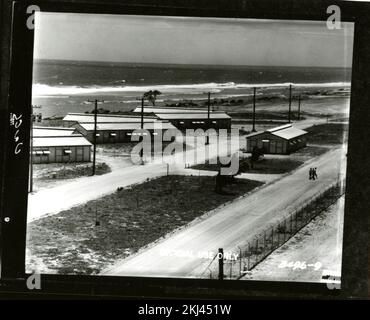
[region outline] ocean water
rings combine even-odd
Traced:
[[[145,91],[157,89],[163,93],[158,97],[157,104],[163,105],[183,100],[199,101],[206,99],[206,93],[210,91],[213,98],[220,99],[235,97],[246,97],[251,95],[253,86],[259,87],[259,94],[280,93],[284,96],[290,83],[297,90],[321,90],[325,88],[346,88],[350,86],[351,70],[343,68],[260,67],[238,67],[179,65],[149,65],[71,61],[49,61],[35,61],[33,76],[33,104],[39,106],[44,117],[57,116],[63,116],[69,112],[80,112],[91,111],[93,107],[87,100],[98,98],[105,101],[101,107],[115,111],[127,111],[139,104],[139,100]]]

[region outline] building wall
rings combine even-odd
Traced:
[[[91,146],[74,146],[70,147],[66,146],[64,147],[45,147],[47,148],[37,147],[33,148],[33,155],[32,156],[34,164],[47,163],[62,163],[85,162],[91,162]],[[50,153],[48,154],[44,154],[40,155],[34,154],[36,152],[43,152],[45,151]],[[70,150],[72,153],[66,153],[65,150]]]
[[[174,126],[180,130],[193,129],[201,129],[206,130],[210,128],[217,129],[226,129],[230,130],[231,128],[231,119],[230,118],[226,119],[212,119],[210,120],[210,124],[208,126],[207,119],[178,119],[170,120],[170,121]]]
[[[264,152],[267,154],[288,154],[295,151],[305,147],[307,144],[307,140],[306,135],[300,136],[293,139],[287,140],[276,136],[270,133],[265,132],[255,136],[247,137],[247,152],[251,152],[256,145],[259,148],[264,148]],[[263,140],[268,140],[268,142],[263,142]]]
[[[292,139],[288,142],[288,152],[290,153],[300,149],[306,147],[307,143],[307,139],[306,135],[302,136]]]
[[[98,131],[96,139],[96,143],[99,144],[122,143],[124,143],[131,142],[132,134],[132,130],[111,130],[107,131]],[[85,137],[89,142],[94,143],[93,139],[94,133],[93,131],[89,131],[85,136]],[[149,130],[152,140],[154,137],[153,133],[156,131],[157,135],[159,130],[152,131],[154,130]],[[177,130],[168,129],[171,131],[175,131]],[[164,130],[163,129],[162,133],[164,132],[168,130]],[[116,134],[113,137],[112,134]],[[173,138],[172,141],[174,140]]]
[[[288,150],[288,142],[284,139],[280,138],[269,133],[262,133],[260,134],[255,136],[249,137],[247,137],[247,152],[252,152],[253,148],[256,146],[259,148],[264,148],[264,152],[268,154],[287,154]],[[264,144],[263,140],[269,140],[269,142]]]
[[[96,143],[99,144],[117,143],[122,142],[127,142],[131,141],[131,135],[128,135],[132,132],[131,131],[125,130],[118,130],[100,131],[101,130],[97,131]],[[85,136],[85,137],[89,142],[93,143],[94,141],[94,132],[89,130]],[[115,136],[112,135],[114,134]]]

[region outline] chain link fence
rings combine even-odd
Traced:
[[[235,260],[228,260],[224,259],[224,279],[238,279],[242,277],[251,270],[259,263],[275,250],[286,242],[304,227],[312,220],[333,205],[344,193],[344,180],[339,180],[312,196],[309,200],[298,204],[293,207],[288,207],[285,215],[271,226],[262,231],[251,240],[238,247],[238,258]],[[203,274],[212,279],[218,279],[218,272],[217,259],[213,259]]]

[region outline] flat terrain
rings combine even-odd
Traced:
[[[319,124],[305,129],[308,133],[309,131],[308,140],[309,143],[322,144],[322,145],[329,144],[342,144],[347,142],[348,132],[348,124],[344,123],[328,123],[324,124]]]
[[[137,254],[116,263],[104,271],[104,275],[128,275],[166,277],[198,277],[203,274],[211,260],[210,258],[200,258],[197,254],[179,257],[182,252],[217,252],[218,248],[222,248],[226,251],[238,252],[237,246],[247,242],[255,235],[259,234],[262,230],[282,218],[290,208],[309,199],[315,194],[337,180],[340,174],[344,174],[345,162],[345,149],[339,148],[328,152],[307,163],[292,173],[258,190],[245,198],[239,199],[221,208],[202,221],[176,233],[169,238],[159,242],[149,248],[142,250]],[[318,167],[319,180],[308,180],[308,169],[313,166]]]
[[[129,188],[117,191],[113,194],[70,209],[53,216],[43,218],[28,224],[28,263],[29,269],[35,262],[44,266],[48,272],[90,274],[99,272],[104,267],[135,252],[139,249],[172,231],[187,224],[196,218],[209,211],[248,192],[263,184],[259,182],[245,179],[237,180],[237,184],[224,188],[227,194],[218,194],[214,192],[215,182],[214,177],[174,176],[165,176]],[[99,225],[95,226],[97,220]]]
[[[53,187],[60,184],[64,183],[73,179],[91,175],[92,173],[92,163],[52,163],[48,164],[33,164],[33,192],[37,191],[41,189]],[[111,167],[104,162],[99,162],[96,164],[96,168],[95,175],[102,175],[111,172]]]
[[[249,280],[284,281],[297,281],[320,282],[322,274],[324,270],[330,270],[335,273],[340,273],[341,269],[342,242],[343,232],[344,197],[342,197],[337,203],[333,205],[325,212],[317,217],[297,234],[258,265],[246,276],[242,279]],[[289,263],[304,262],[307,264],[314,264],[319,263],[323,266],[316,270],[311,266],[304,269],[282,266],[285,262]]]
[[[303,162],[295,160],[288,158],[266,158],[254,163],[253,168],[250,165],[250,159],[240,159],[239,163],[240,173],[248,173],[271,174],[280,174],[292,171],[298,167],[303,164]],[[211,164],[208,162],[205,164],[201,164],[190,167],[193,169],[199,170],[218,171],[220,166],[217,164]]]
[[[202,145],[198,147],[161,158],[155,159],[151,162],[144,165],[132,165],[128,166],[127,161],[120,161],[120,158],[107,162],[112,169],[112,172],[99,176],[88,176],[77,179],[52,188],[41,190],[34,194],[30,194],[28,198],[28,222],[35,220],[47,215],[57,214],[62,211],[112,193],[119,187],[125,187],[130,185],[144,182],[148,179],[159,177],[167,174],[167,170],[171,173],[176,172],[176,167],[184,168],[184,162],[190,165],[203,162],[218,155],[222,156],[226,155],[228,145],[230,145],[228,141],[218,144],[211,144],[207,146]],[[236,139],[231,142],[231,150],[235,151],[239,150],[239,140]]]

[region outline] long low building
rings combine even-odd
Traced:
[[[74,128],[70,128],[52,127],[45,127],[33,126],[32,135],[34,137],[52,137],[69,136],[73,134],[75,130]]]
[[[79,134],[72,134],[68,136],[34,136],[32,140],[32,159],[34,164],[47,163],[58,163],[81,162],[89,162],[91,159],[91,150],[92,144]]]
[[[78,123],[95,123],[95,115],[90,113],[68,113],[63,119],[63,127],[71,127]],[[97,122],[100,123],[126,122],[141,122],[141,116],[137,115],[121,115],[101,114],[97,114]],[[154,116],[150,117],[147,116],[144,118],[144,122],[154,122],[158,121],[158,118]]]
[[[265,154],[289,154],[299,149],[306,147],[307,143],[307,136],[308,132],[294,127],[290,124],[281,126],[267,130],[263,132],[258,132],[251,134],[246,137],[247,147],[247,152],[252,152],[255,147],[262,149]]]
[[[141,135],[141,132],[134,132],[141,129],[141,122],[115,122],[113,123],[97,123],[96,134],[96,143],[101,144],[106,143],[129,142],[131,141],[133,135]],[[168,130],[178,130],[169,122],[156,121],[158,122],[144,122],[144,126],[143,129],[148,131],[151,136],[157,135],[160,131],[161,132]],[[88,141],[93,142],[94,140],[94,135],[95,123],[78,123],[74,125],[74,126],[78,132],[85,136]]]
[[[147,106],[143,108],[143,112],[147,115],[155,115],[158,119],[163,120],[169,121],[176,127],[181,130],[190,129],[195,129],[200,128],[205,130],[210,128],[219,129],[231,129],[231,117],[222,111],[210,111],[209,120],[208,117],[208,110],[205,108],[201,109],[197,108],[186,108],[152,107],[147,107]],[[136,113],[141,113],[141,107],[136,107],[133,112]]]

